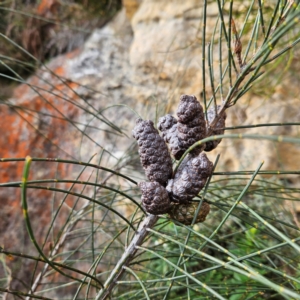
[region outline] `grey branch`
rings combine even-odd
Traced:
[[[124,266],[128,266],[133,259],[137,251],[136,247],[142,245],[145,238],[149,233],[147,229],[153,227],[157,221],[159,217],[155,215],[148,215],[140,225],[131,242],[125,251],[113,270],[108,278],[104,284],[104,288],[100,290],[95,299],[96,300],[103,300],[107,298],[110,294],[110,293],[117,283],[118,279],[122,276],[123,272],[125,271]]]

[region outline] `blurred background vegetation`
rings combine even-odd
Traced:
[[[66,1],[52,0],[36,1],[9,0],[0,2],[0,33],[8,39],[1,38],[1,58],[7,65],[0,64],[0,72],[5,75],[15,77],[14,71],[23,76],[27,76],[31,74],[46,61],[56,56],[73,50],[82,46],[87,38],[91,33],[93,29],[101,27],[109,21],[121,8],[121,0],[105,0],[97,1],[90,0]],[[11,89],[7,86],[15,83],[12,79],[1,76],[0,85],[1,88],[0,97],[8,97],[11,93]],[[31,58],[27,53],[31,54],[35,59]],[[22,51],[17,47],[22,47]]]

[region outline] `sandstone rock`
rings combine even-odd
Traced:
[[[132,141],[124,136],[127,143],[116,143],[123,134],[111,124],[131,130],[131,122],[135,117],[133,113],[124,106],[111,110],[101,111],[111,105],[120,103],[120,96],[123,92],[119,90],[125,76],[124,72],[118,74],[116,70],[123,68],[125,50],[131,40],[131,31],[129,26],[124,27],[121,19],[121,26],[116,22],[101,30],[96,31],[85,47],[56,58],[28,79],[26,84],[20,85],[14,92],[13,98],[0,107],[2,123],[0,140],[1,144],[1,156],[6,158],[31,156],[36,157],[53,158],[57,157],[82,161],[87,161],[96,153],[102,154],[104,163],[109,162],[111,167],[116,164],[123,155]],[[25,227],[20,202],[20,188],[2,188],[0,195],[1,209],[4,214],[0,221],[1,231],[1,246],[10,251],[24,252],[37,256],[37,251],[33,247]],[[52,214],[59,206],[65,194],[38,189],[28,189],[28,209],[37,242],[42,245],[52,219]],[[29,179],[51,179],[55,178],[76,179],[82,167],[65,163],[59,164],[33,161]],[[16,259],[7,262],[17,280],[13,280],[10,285],[10,289],[23,289],[22,281],[30,284],[34,262],[24,262],[20,267],[20,260]],[[21,181],[24,162],[8,162],[1,164],[0,174],[1,182]],[[61,229],[78,197],[68,195],[61,209],[54,230],[55,234]],[[113,26],[119,27],[123,30],[129,29],[127,40],[117,36]],[[88,180],[92,174],[90,169],[81,176],[80,180]],[[72,184],[58,184],[59,189],[69,189]],[[86,200],[80,200],[75,209],[79,209],[86,204]],[[72,191],[82,192],[83,186],[77,186]],[[86,187],[84,194],[90,196],[92,191]],[[104,180],[109,174],[105,171],[101,176]],[[92,162],[99,163],[99,156]],[[68,242],[67,246],[72,248],[72,243]],[[46,254],[50,251],[45,245]],[[93,44],[96,36],[97,43]],[[37,271],[41,270],[41,264]]]
[[[226,139],[225,137],[215,150],[209,153],[211,158],[218,153],[222,153],[222,167],[228,171],[233,170],[254,170],[262,160],[264,162],[263,169],[274,170],[279,170],[284,168],[286,170],[300,170],[300,162],[295,159],[296,155],[300,150],[299,145],[295,144],[279,143],[271,141],[247,139],[241,140]],[[272,98],[254,97],[248,100],[247,97],[236,106],[229,109],[227,114],[226,127],[233,126],[263,124],[286,122],[298,122],[299,118],[299,113],[291,108],[296,106],[299,100],[294,98],[287,99],[282,95],[275,94]],[[258,135],[270,135],[299,136],[297,126],[276,126],[269,127],[260,127],[244,130],[226,130],[224,134],[238,133]],[[293,175],[289,175],[290,180],[294,181],[297,178]],[[275,97],[279,97],[277,101]]]
[[[123,6],[125,9],[127,18],[130,20],[135,14],[139,6],[142,1],[143,0],[123,0],[122,2]]]
[[[189,78],[194,77],[196,81],[197,71],[199,67],[200,50],[199,46],[194,44],[197,34],[197,30],[200,20],[200,16],[194,17],[184,18],[184,14],[193,10],[198,5],[197,1],[169,1],[165,2],[157,1],[143,1],[131,22],[134,33],[134,39],[131,45],[129,59],[131,64],[139,75],[140,72],[147,73],[152,73],[153,80],[158,80],[159,72],[163,72],[159,86],[164,87],[169,86],[171,82],[180,82],[179,90],[175,90],[174,98],[177,99],[180,94],[184,94],[184,88],[191,88],[189,94],[193,94],[198,95],[200,91],[195,83],[188,82]],[[138,79],[138,75],[134,78]]]

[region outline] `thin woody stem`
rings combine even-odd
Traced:
[[[125,251],[108,278],[104,284],[104,288],[100,290],[95,299],[96,300],[103,300],[107,298],[112,290],[117,284],[118,279],[121,277],[125,270],[125,269],[134,258],[135,254],[138,251],[137,246],[141,246],[145,238],[149,233],[148,229],[153,227],[156,223],[159,217],[156,215],[148,215],[140,225],[133,238],[131,242]]]

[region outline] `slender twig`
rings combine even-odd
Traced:
[[[237,57],[238,63],[241,70],[243,67],[243,62],[241,54],[242,50],[242,45],[240,37],[237,32],[234,20],[232,17],[231,22],[232,27],[232,31],[234,38],[234,48],[233,50]]]
[[[205,52],[206,42],[206,22],[207,4],[207,0],[204,0],[203,8],[203,12],[202,31],[202,86],[203,84],[202,91],[203,103],[204,103],[206,118],[207,120],[207,112],[206,93],[206,83],[205,64],[205,56],[206,50]]]
[[[73,230],[77,223],[80,219],[80,216],[84,214],[85,212],[85,208],[91,203],[87,202],[81,209],[78,213],[75,222],[70,222],[67,227],[65,227],[59,239],[54,248],[51,252],[50,257],[52,258],[57,254],[59,250],[63,245],[65,241],[68,236],[69,232]],[[34,292],[38,286],[41,280],[49,267],[49,264],[45,264],[44,269],[39,273],[31,287],[30,294]],[[114,175],[115,174],[111,173],[100,183],[102,184],[92,184],[92,185],[100,187],[104,187],[106,182],[110,177]],[[73,184],[71,188],[77,183],[85,184],[85,185],[90,183],[88,182],[77,181],[73,181]],[[54,181],[52,180],[46,180],[46,182],[55,182],[57,183],[61,180],[54,179]],[[120,170],[118,169],[124,168],[123,167],[125,163],[124,164],[118,167],[115,171]],[[27,185],[34,182],[27,181]],[[16,186],[20,186],[21,183],[17,183]],[[84,171],[87,166],[87,164],[84,169],[81,171]],[[35,181],[36,184],[39,181]],[[29,299],[28,297],[25,299]],[[74,194],[73,192],[70,193]],[[138,206],[140,207],[139,203]]]
[[[141,209],[143,211],[144,211],[142,207],[137,201],[127,194],[126,193],[114,188],[110,187],[106,185],[96,183],[87,181],[72,180],[54,179],[45,179],[43,180],[32,180],[27,182],[28,186],[28,188],[30,188],[32,184],[47,183],[69,183],[83,185],[88,186],[92,186],[109,190],[121,195],[128,199]],[[0,183],[0,187],[20,187],[22,182],[18,181],[19,182]],[[74,194],[79,195],[79,193],[74,192],[66,190],[65,191],[67,194],[76,195]],[[50,190],[63,191],[62,189],[49,187],[48,189]],[[41,190],[45,187],[41,186]],[[83,194],[81,198],[84,198]]]
[[[211,90],[213,95],[213,100],[215,111],[217,108],[217,103],[215,91],[214,82],[213,62],[213,56],[212,58],[213,53],[212,48],[212,43],[209,43],[208,48],[208,67],[209,69]]]
[[[22,292],[18,290],[14,290],[2,288],[0,286],[0,291],[2,292],[11,294],[19,297],[24,296],[30,296],[30,298],[34,299],[49,300],[53,300],[53,298],[48,298],[36,295],[30,294],[30,295],[26,293]]]
[[[102,286],[102,284],[98,279],[98,278],[80,270],[67,265],[67,264],[60,263],[53,261],[52,263],[58,267],[67,269],[73,271],[90,278],[91,279],[98,283],[98,286]],[[0,253],[2,253],[8,256],[9,257],[14,256],[24,258],[41,262],[44,262],[45,264],[45,260],[44,259],[39,257],[33,256],[27,254],[14,252],[8,251],[2,248],[0,248]]]
[[[32,161],[49,162],[54,162],[67,163],[71,164],[87,166],[92,167],[96,169],[100,169],[108,172],[118,176],[122,177],[127,180],[135,184],[136,186],[137,182],[125,175],[111,169],[107,168],[94,164],[84,162],[80,161],[63,159],[55,158],[36,158],[32,157],[31,160]],[[0,158],[0,163],[3,162],[9,162],[24,161],[27,159],[25,158]]]
[[[260,23],[262,30],[264,38],[266,36],[265,29],[263,14],[263,4],[261,0],[258,0],[259,7],[259,11]]]
[[[184,159],[191,151],[207,142],[222,138],[241,139],[246,139],[263,140],[263,139],[277,142],[281,142],[294,143],[299,144],[300,142],[300,138],[288,137],[283,136],[265,135],[245,134],[231,134],[227,135],[217,135],[208,137],[195,143],[189,148],[186,151],[178,162],[174,172],[175,173],[180,165]]]
[[[34,246],[41,256],[45,261],[48,264],[55,270],[59,273],[66,277],[70,278],[77,281],[81,282],[81,280],[64,272],[55,265],[54,265],[52,261],[48,259],[48,258],[42,250],[38,244],[35,238],[33,230],[31,224],[28,212],[27,197],[27,181],[29,176],[29,172],[31,163],[31,159],[28,155],[26,158],[23,174],[22,181],[21,189],[22,188],[21,198],[22,202],[22,206],[24,218],[26,225],[27,231]]]
[[[27,190],[29,188],[37,189],[41,189],[50,191],[54,191],[58,192],[67,193],[71,195],[79,197],[83,199],[89,200],[91,202],[96,203],[101,206],[102,206],[107,209],[108,209],[117,215],[135,231],[136,230],[134,226],[120,213],[116,210],[112,208],[105,204],[93,199],[93,198],[83,195],[79,193],[72,192],[68,192],[67,190],[49,187],[43,186],[35,186],[29,185],[31,186],[27,186]],[[11,187],[21,187],[18,185],[11,185]],[[2,186],[10,187],[10,185],[9,184],[3,185],[2,183]]]
[[[243,125],[228,127],[222,128],[225,130],[231,130],[240,129],[247,128],[245,129],[251,128],[264,127],[281,126],[299,126],[300,124],[300,123],[294,122],[282,122],[280,123],[273,123],[257,124],[247,125]]]
[[[137,251],[137,246],[141,246],[146,236],[149,234],[148,229],[152,228],[158,220],[158,216],[154,215],[148,215],[140,225],[131,242],[114,268],[111,272],[110,275],[104,284],[104,288],[97,294],[95,300],[103,300],[107,298],[110,294],[110,293],[117,283],[117,281],[122,275],[125,270],[124,267],[129,265],[129,264],[134,258],[134,256]]]
[[[50,233],[51,229],[53,229],[53,227],[54,223],[57,218],[59,213],[69,194],[66,194],[63,198],[55,213],[53,217],[48,231],[45,236],[44,242],[41,249],[43,250],[46,242]],[[31,292],[32,294],[36,290],[40,283],[49,266],[47,263],[42,270],[31,284]],[[57,241],[54,246],[54,248],[51,252],[49,256],[53,258],[56,254],[58,252],[59,246],[57,249],[57,244],[59,244],[60,240],[60,238],[64,235],[66,227],[65,224],[61,230],[62,233],[58,235]],[[84,166],[79,174],[78,173],[77,179],[79,179],[84,172],[88,166]],[[37,269],[37,263],[33,272],[32,278],[32,282],[33,281],[35,273],[36,267]],[[70,192],[73,188],[74,188],[75,184],[74,182],[69,189]],[[88,163],[93,159],[96,154],[95,154],[89,159]],[[69,225],[68,219],[65,223]],[[65,233],[65,237],[67,236]]]

